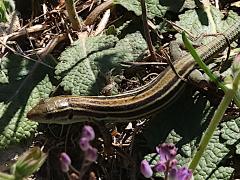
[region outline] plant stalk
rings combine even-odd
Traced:
[[[149,51],[150,51],[151,57],[153,61],[157,61],[156,55],[153,47],[151,39],[148,25],[147,20],[147,14],[146,9],[145,0],[141,0],[142,17],[144,31],[144,35],[145,34],[148,47]]]
[[[81,28],[81,23],[76,11],[75,5],[74,4],[74,0],[65,0],[66,9],[68,13],[69,19],[72,24],[73,29],[77,31],[79,31]]]

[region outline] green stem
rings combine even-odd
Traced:
[[[4,180],[2,179],[7,180],[15,180],[15,179],[14,175],[10,175],[5,173],[0,172],[0,179]]]
[[[215,84],[226,93],[228,90],[228,88],[222,83],[218,80],[218,79],[211,71],[207,66],[201,59],[190,42],[189,41],[184,31],[182,34],[182,38],[184,43],[186,47],[189,51],[193,57],[196,62],[197,62],[201,69],[205,70],[204,71]],[[237,106],[240,107],[240,100],[237,96],[236,94],[235,94],[233,99]],[[235,88],[237,88],[238,85],[240,80],[238,80],[239,78],[240,77],[236,78],[235,77],[236,81],[235,83],[237,84]],[[240,76],[239,73],[238,76]],[[234,84],[233,85],[234,87]]]
[[[238,88],[240,84],[240,71],[239,69],[237,76],[234,78],[233,83],[233,90],[237,92]]]
[[[184,44],[189,51],[191,55],[192,55],[194,59],[198,64],[203,71],[208,75],[211,80],[212,81],[220,88],[225,92],[227,91],[227,89],[222,83],[218,81],[218,79],[211,71],[207,66],[202,60],[199,56],[190,42],[187,37],[184,31],[182,34],[182,37]]]
[[[201,140],[198,150],[192,160],[189,167],[193,171],[195,170],[199,162],[201,157],[209,142],[214,132],[214,131],[221,120],[225,112],[233,98],[235,94],[235,92],[233,89],[229,89],[225,94],[214,115],[208,127]]]
[[[210,79],[216,83],[218,87],[222,89],[225,93],[225,94],[216,111],[215,112],[213,117],[209,125],[200,142],[200,145],[189,166],[189,169],[192,169],[192,173],[195,170],[212,136],[214,132],[222,118],[225,112],[232,100],[232,99],[237,100],[236,96],[236,92],[237,92],[240,80],[240,70],[237,75],[234,79],[232,83],[232,87],[228,88],[220,82],[219,82],[217,78],[206,65],[201,59],[187,38],[185,33],[183,31],[182,35],[183,41],[185,45],[190,52],[194,59],[198,64],[210,78]]]
[[[74,4],[74,0],[65,0],[65,3],[69,18],[69,19],[72,24],[73,29],[77,31],[80,30],[81,26],[81,23],[76,11],[75,5]]]

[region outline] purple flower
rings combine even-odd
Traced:
[[[84,137],[88,139],[89,140],[93,140],[95,137],[95,133],[92,127],[88,125],[85,125],[82,130],[82,139]]]
[[[144,177],[149,178],[153,175],[153,172],[148,162],[146,161],[148,160],[142,160],[140,168],[140,170]]]
[[[192,174],[191,170],[187,169],[189,168],[183,167],[179,169],[175,168],[172,168],[170,172],[169,173],[169,180],[191,180],[192,176]]]
[[[189,168],[184,167],[180,168],[177,172],[177,174],[178,180],[190,180],[192,178],[192,174],[191,170],[187,169]]]
[[[154,166],[155,171],[159,172],[163,172],[167,170],[167,168],[166,164],[159,161],[155,166],[155,168]]]
[[[60,159],[59,157],[61,169],[63,172],[68,172],[69,171],[69,167],[71,164],[71,160],[69,156],[65,153],[64,152],[60,154]]]
[[[165,172],[170,170],[176,166],[177,162],[177,160],[175,158],[177,152],[177,148],[172,144],[168,144],[164,143],[164,144],[157,146],[156,149],[157,152],[160,156],[160,161],[155,165],[154,169],[158,172]]]
[[[89,160],[87,161],[93,162],[97,160],[97,149],[92,147],[91,145],[85,152],[85,156],[86,160]]]
[[[160,161],[163,163],[170,161],[174,159],[177,153],[177,149],[173,144],[169,144],[163,143],[165,144],[161,144],[161,145],[156,147],[156,150],[159,155],[160,155]]]
[[[159,161],[155,166],[155,168],[154,166],[155,171],[160,172],[164,172],[173,168],[176,167],[177,161],[176,159],[172,159],[174,160],[170,160],[166,162],[164,161]]]
[[[190,180],[192,176],[192,175],[191,171],[186,168],[183,168],[177,169],[176,164],[177,164],[177,160],[175,159],[177,152],[177,148],[172,144],[168,144],[164,143],[156,147],[156,150],[160,157],[160,159],[154,167],[154,172],[164,172],[165,176],[166,175],[165,179],[172,180]],[[141,172],[146,178],[149,178],[153,175],[153,171],[151,167],[147,161],[145,160],[144,159],[141,163],[141,168],[140,166]]]
[[[84,151],[88,150],[91,146],[89,142],[89,139],[85,137],[82,137],[79,142],[79,145],[82,151]]]

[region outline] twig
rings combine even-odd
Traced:
[[[147,14],[146,9],[145,0],[141,0],[142,15],[142,19],[143,23],[144,31],[146,38],[146,39],[148,46],[149,52],[150,50],[151,58],[155,61],[157,61],[156,54],[153,48],[153,47],[149,31],[149,29],[147,21]]]
[[[99,34],[104,30],[106,26],[108,21],[109,21],[110,13],[110,9],[109,9],[104,13],[103,17],[97,27],[96,31],[94,33],[95,36]]]
[[[36,55],[37,54],[42,58],[43,58],[48,54],[52,52],[52,51],[56,46],[59,42],[63,41],[66,37],[64,34],[60,34],[56,36],[51,39],[46,46],[46,47],[38,51],[37,51]]]
[[[84,22],[85,25],[87,26],[91,25],[96,21],[98,16],[105,11],[110,8],[113,4],[113,0],[109,0],[105,2],[98,6],[89,14]]]
[[[73,29],[77,31],[79,31],[81,28],[82,27],[81,24],[79,17],[78,17],[74,3],[74,1],[72,0],[65,0],[65,3],[66,7],[69,17],[69,19],[72,24]]]
[[[4,46],[1,51],[1,53],[4,53],[6,45],[8,40],[13,40],[21,36],[26,35],[26,32],[30,33],[40,31],[46,29],[47,26],[45,25],[36,25],[34,26],[33,26],[29,28],[25,29],[27,28],[25,28],[17,32],[12,32],[14,33],[4,35],[0,37],[1,44]],[[6,48],[10,49],[9,47]]]
[[[38,62],[37,60],[34,59],[29,57],[14,50],[14,49],[7,45],[3,42],[0,40],[0,44],[1,44],[7,48],[8,49],[15,54],[20,56],[26,59],[30,60],[34,62]],[[39,63],[49,68],[54,69],[54,68],[43,62],[40,62]]]
[[[13,40],[21,36],[26,35],[26,33],[31,33],[40,31],[44,30],[48,27],[47,25],[43,25],[39,24],[40,25],[36,25],[28,28],[25,28],[17,32],[12,33],[8,35],[7,34],[8,40]]]
[[[159,65],[163,66],[168,65],[168,64],[164,62],[160,62],[156,61],[157,62],[121,62],[121,65],[127,65],[140,66],[155,65]]]

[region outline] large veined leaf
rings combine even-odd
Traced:
[[[176,101],[154,116],[153,120],[149,124],[149,126],[145,129],[144,134],[150,147],[155,146],[162,142],[174,143],[179,148],[178,153],[179,153],[177,158],[180,166],[184,166],[188,167],[192,157],[197,150],[202,134],[206,128],[214,112],[214,108],[210,104],[207,98],[198,93],[197,94],[188,87],[184,91],[183,93],[176,96]],[[223,121],[215,132],[194,173],[194,179],[228,179],[232,176],[234,169],[225,162],[224,159],[228,158],[231,152],[231,145],[237,144],[237,153],[239,153],[238,145],[239,137],[238,133],[239,131],[239,118],[236,119],[224,122]],[[239,17],[235,14],[230,12],[230,14],[227,19],[223,20],[222,14],[213,7],[211,7],[211,11],[213,18],[213,22],[208,22],[206,17],[204,18],[205,13],[202,9],[194,10],[189,10],[179,16],[180,20],[177,24],[195,36],[203,34],[203,32],[214,33],[213,28],[214,25],[217,32],[222,32],[230,27],[234,24]],[[217,37],[204,37],[202,43],[208,43]]]
[[[64,89],[65,91],[70,92],[75,95],[95,95],[99,94],[100,90],[104,85],[104,75],[109,72],[113,69],[116,70],[120,68],[120,62],[134,61],[147,49],[146,43],[142,36],[139,32],[129,34],[124,38],[119,40],[115,37],[111,35],[107,36],[106,35],[94,37],[90,37],[76,41],[72,46],[68,48],[61,54],[60,59],[60,63],[56,67],[55,75],[62,77],[62,80],[60,84]]]
[[[49,94],[52,90],[52,85],[49,80],[46,67],[40,65],[35,71],[30,74],[30,70],[33,66],[33,63],[28,60],[23,58],[16,55],[10,55],[2,59],[1,69],[0,88],[0,149],[6,148],[9,144],[18,143],[25,139],[29,138],[35,132],[37,127],[37,123],[29,120],[26,118],[26,114],[40,99],[48,97]]]
[[[195,3],[193,1],[189,0],[183,1],[185,0],[174,1],[176,0],[160,0],[162,1],[156,0],[146,0],[145,3],[147,8],[147,12],[148,18],[152,19],[155,17],[164,17],[167,11],[178,12],[184,9],[185,8],[193,8],[195,7]],[[141,10],[141,6],[140,1],[136,0],[114,0],[114,2],[115,4],[119,4],[126,8],[128,11],[132,11],[138,16],[140,16],[142,14]]]

